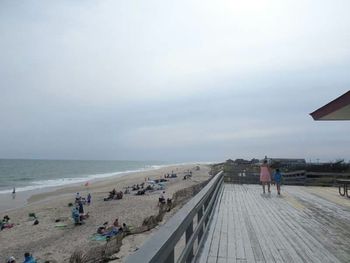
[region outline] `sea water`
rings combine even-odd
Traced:
[[[12,159],[0,159],[0,194],[12,193],[14,187],[17,192],[29,191],[49,187],[57,187],[70,184],[81,183],[85,183],[95,179],[122,175],[126,173],[157,169],[168,164],[164,162],[148,161],[117,161],[73,160],[34,160]]]

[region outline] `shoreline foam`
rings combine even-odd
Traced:
[[[58,179],[41,181],[36,182],[44,182],[36,187],[34,186],[28,186],[21,188],[16,188],[15,198],[13,198],[12,189],[0,191],[0,213],[6,212],[10,211],[14,209],[22,208],[29,204],[34,202],[30,200],[41,201],[45,200],[39,200],[34,196],[46,196],[61,190],[61,189],[68,188],[85,186],[85,183],[88,181],[89,185],[108,180],[114,181],[114,179],[122,178],[122,177],[134,174],[151,171],[155,171],[164,168],[186,165],[195,165],[192,163],[181,163],[179,164],[151,165],[148,167],[132,170],[121,171],[109,173],[97,174],[92,174],[85,178],[63,178]],[[67,179],[67,182],[63,184],[45,184],[45,182],[66,180]]]
[[[131,170],[118,171],[105,173],[100,173],[81,175],[77,177],[68,177],[52,179],[32,181],[31,180],[30,185],[26,186],[18,187],[16,189],[16,193],[20,192],[29,191],[46,188],[54,187],[58,187],[68,185],[81,183],[98,179],[103,179],[111,177],[122,176],[126,174],[133,173],[141,172],[150,170],[154,170],[173,165],[178,165],[176,164],[170,164],[168,165],[150,165],[147,167]],[[0,195],[5,194],[11,194],[14,188],[4,189],[0,190]]]

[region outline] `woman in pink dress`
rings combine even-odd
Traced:
[[[268,187],[268,191],[269,193],[271,192],[270,189],[271,177],[270,168],[267,162],[267,160],[264,160],[262,165],[260,167],[260,180],[262,184],[263,188],[263,192],[265,195],[265,185],[269,186]]]

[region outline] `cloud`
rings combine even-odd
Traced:
[[[0,87],[1,91],[0,116],[2,123],[0,127],[0,157],[42,158],[109,159],[215,160],[234,157],[257,157],[267,155],[304,157],[329,159],[350,154],[344,145],[350,128],[343,123],[316,123],[309,117],[309,113],[350,89],[349,60],[350,20],[347,13],[348,1],[329,2],[325,1],[309,1],[305,2],[266,0],[231,1],[223,0],[217,2],[207,1],[108,1],[101,2],[89,1],[81,2],[63,1],[55,3],[44,1],[2,1],[0,9]]]

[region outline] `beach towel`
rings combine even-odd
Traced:
[[[107,240],[107,236],[106,236],[99,234],[95,233],[97,234],[93,234],[89,239],[93,241],[105,241]]]
[[[61,223],[57,224],[54,226],[57,228],[63,228],[67,227],[67,224]]]
[[[6,224],[2,225],[2,229],[8,228],[9,229],[15,226],[14,225],[13,223],[4,223]]]

